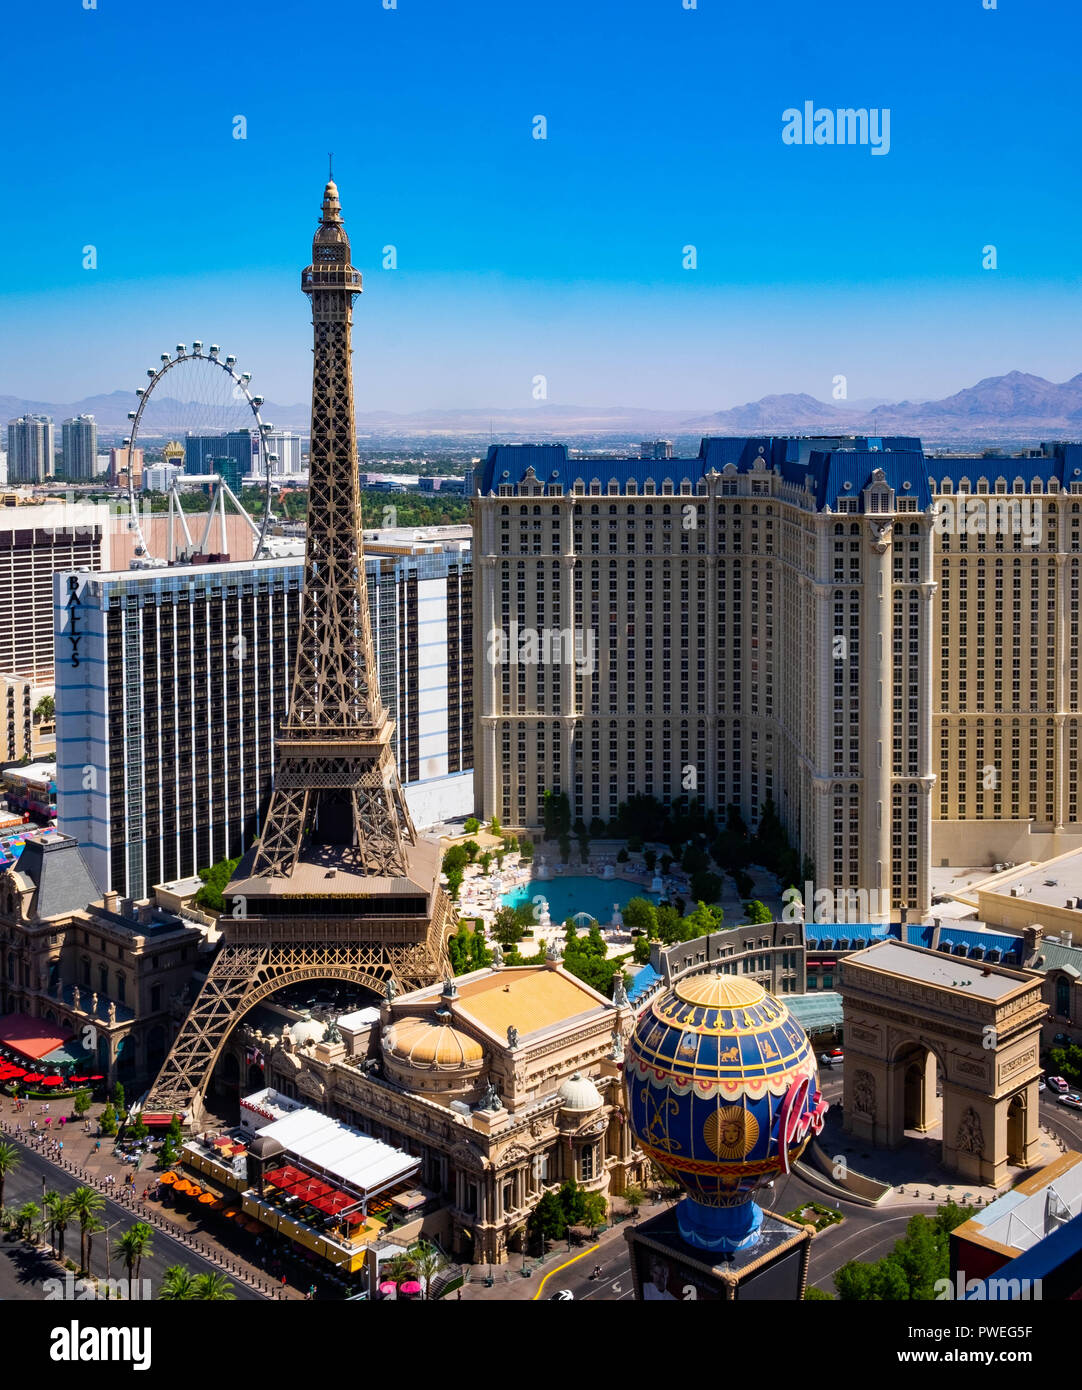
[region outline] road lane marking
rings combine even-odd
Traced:
[[[599,1244],[595,1244],[577,1256],[548,1272],[543,1278],[532,1301],[540,1300],[545,1285],[552,1276],[598,1250],[600,1248]]]

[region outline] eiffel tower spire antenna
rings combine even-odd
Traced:
[[[273,786],[259,841],[242,860],[226,892],[222,948],[145,1104],[149,1113],[197,1112],[213,1066],[232,1027],[249,1008],[282,986],[304,978],[345,979],[383,993],[390,978],[401,989],[431,983],[447,972],[445,941],[453,913],[439,882],[439,850],[416,836],[392,752],[394,729],[381,700],[368,600],[354,416],[351,352],[353,300],[362,290],[362,273],[353,267],[336,184],[328,178],[310,264],[301,273],[301,288],[311,301],[314,348],[306,556],[289,712],[278,733]]]

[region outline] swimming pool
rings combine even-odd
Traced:
[[[561,876],[550,879],[532,879],[501,898],[504,904],[512,907],[531,902],[536,896],[542,896],[548,901],[551,918],[554,923],[561,923],[578,912],[587,912],[605,926],[611,921],[614,903],[622,909],[632,897],[643,897],[654,903],[661,901],[658,895],[647,892],[633,883],[618,879],[604,880],[594,876]]]

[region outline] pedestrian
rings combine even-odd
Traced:
[[[101,1148],[101,1142],[98,1138],[95,1145],[95,1152],[99,1152]]]

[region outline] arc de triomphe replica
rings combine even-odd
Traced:
[[[985,962],[963,959],[895,941],[883,941],[845,957],[841,964],[845,1049],[844,1128],[863,1142],[898,1148],[908,1131],[927,1132],[942,1122],[942,1164],[969,1180],[998,1187],[1007,1180],[1009,1165],[1029,1166],[1037,1157],[1040,1023],[1047,1011],[1038,975]]]

